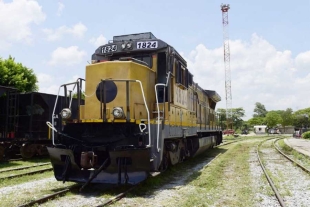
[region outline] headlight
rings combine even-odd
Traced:
[[[124,118],[124,114],[123,109],[119,107],[115,107],[112,112],[112,113],[114,117],[115,118],[119,118],[117,119]]]
[[[129,49],[132,47],[132,43],[130,42],[128,42],[126,46],[128,50]]]
[[[64,108],[60,113],[60,114],[63,119],[67,119],[71,117],[71,110],[68,108]]]

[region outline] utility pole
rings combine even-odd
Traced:
[[[232,129],[232,102],[231,83],[230,62],[230,53],[229,40],[228,23],[229,25],[228,18],[228,10],[230,9],[230,5],[228,4],[221,4],[222,17],[223,29],[223,39],[224,57],[225,77],[225,82],[226,102],[226,115],[227,129]]]

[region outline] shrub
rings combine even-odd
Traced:
[[[302,135],[302,138],[306,139],[310,139],[310,131],[306,131],[308,132],[304,132]]]

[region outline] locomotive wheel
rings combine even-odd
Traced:
[[[3,161],[4,159],[4,158],[3,155],[4,157],[5,148],[2,146],[0,146],[0,161]]]
[[[31,158],[35,155],[37,150],[36,151],[36,146],[38,145],[34,144],[29,144],[25,143],[27,144],[23,144],[20,149],[20,152],[22,156],[22,158],[27,159]]]

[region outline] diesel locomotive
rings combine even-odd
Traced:
[[[193,76],[188,69],[186,61],[173,47],[149,33],[144,33],[114,36],[112,40],[96,49],[90,64],[86,66],[85,79],[79,79],[75,82],[61,85],[59,90],[69,97],[72,92],[76,93],[78,98],[77,117],[72,118],[73,111],[70,100],[61,111],[53,110],[52,123],[46,122],[53,131],[52,135],[53,147],[48,147],[48,150],[56,179],[60,181],[70,181],[90,183],[134,184],[145,180],[149,174],[164,171],[170,166],[182,162],[189,157],[193,157],[222,142],[222,132],[217,124],[217,117],[215,111],[216,104],[222,99],[215,90],[205,90],[193,81]],[[62,117],[62,125],[55,126],[56,120]],[[80,102],[83,93],[85,97],[85,103]]]

